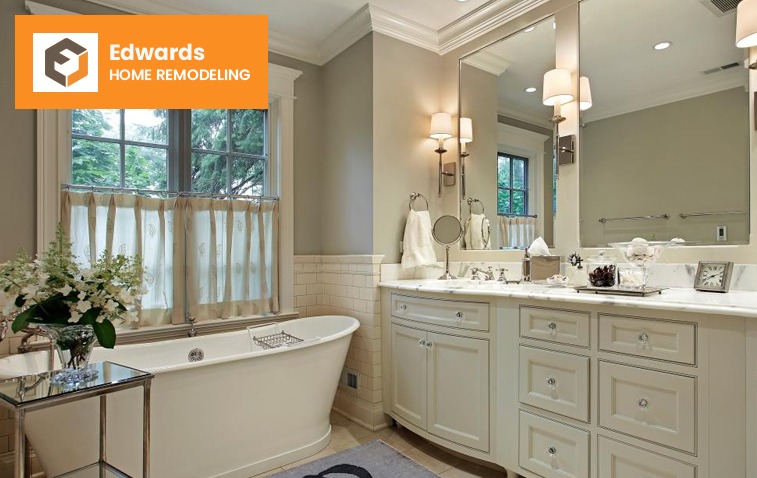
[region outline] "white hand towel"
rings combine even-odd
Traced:
[[[489,228],[489,222],[484,214],[470,214],[466,222],[465,244],[467,249],[472,250],[479,250],[490,249],[490,242],[488,237],[490,233]]]
[[[407,269],[422,266],[436,265],[436,256],[433,247],[430,216],[428,211],[417,211],[411,210],[408,215],[404,233],[403,244],[403,252],[401,263],[403,269]]]
[[[529,256],[551,256],[548,246],[542,237],[538,237],[531,245],[528,249]]]

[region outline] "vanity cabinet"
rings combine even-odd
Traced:
[[[540,300],[530,291],[527,298],[491,296],[419,291],[416,295],[387,288],[382,291],[384,349],[385,412],[422,437],[464,455],[494,463],[527,478],[757,478],[750,454],[757,441],[757,404],[754,400],[757,379],[744,380],[757,372],[757,319],[711,313],[711,305],[701,313],[658,307],[652,299],[646,309],[635,300],[629,307],[597,302],[595,296],[568,296],[563,303],[551,293]]]
[[[433,332],[395,323],[391,325],[392,362],[391,369],[391,410],[409,423],[443,439],[485,452],[489,452],[489,340]]]

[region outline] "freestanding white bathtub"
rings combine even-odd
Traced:
[[[274,325],[243,331],[138,345],[118,346],[112,350],[96,348],[91,359],[95,362],[107,360],[153,373],[151,421],[152,478],[247,478],[317,453],[329,444],[331,431],[329,415],[352,334],[360,324],[353,317],[321,316],[280,323],[282,330],[305,340],[301,345],[267,350],[252,343],[251,335],[260,336],[276,331]],[[47,476],[54,476],[96,461],[98,451],[98,398],[30,413],[27,417],[27,435],[38,455]],[[141,417],[142,397],[141,388],[110,395],[108,399],[107,456],[110,463],[134,477],[141,477]],[[46,370],[47,351],[13,356],[0,360],[0,376],[14,376]],[[203,349],[204,360],[190,363],[187,355],[195,348]]]

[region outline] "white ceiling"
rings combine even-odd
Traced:
[[[177,7],[184,6],[193,9],[199,9],[218,14],[248,14],[269,15],[269,30],[310,43],[319,43],[368,3],[364,0],[257,0],[251,1],[229,0],[172,0]],[[372,0],[370,3],[405,18],[435,30],[438,30],[479,7],[489,2],[489,0],[469,0],[465,2],[454,0]]]
[[[582,114],[585,122],[747,84],[748,75],[742,66],[710,75],[703,75],[704,70],[744,60],[746,51],[735,47],[735,11],[718,17],[699,0],[584,0],[581,4],[580,26],[581,48],[581,74],[590,78],[594,106]],[[541,124],[551,115],[551,108],[545,108],[541,103],[542,78],[545,72],[555,67],[554,38],[550,17],[530,33],[522,32],[486,49],[511,63],[499,78],[499,100],[501,113]],[[674,46],[664,51],[655,51],[652,46],[664,40],[672,41]],[[536,86],[538,91],[530,94],[523,91],[526,86]]]

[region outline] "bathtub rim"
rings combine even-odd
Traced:
[[[247,352],[194,362],[185,362],[162,366],[148,367],[138,369],[156,375],[199,367],[208,366],[265,356],[272,355],[306,349],[338,340],[354,333],[360,326],[358,319],[345,315],[326,315],[300,318],[278,322],[278,324],[312,320],[323,320],[331,317],[349,319],[350,325],[336,333],[323,337],[319,340],[290,348],[280,348]],[[239,334],[248,334],[247,329],[193,337],[180,338],[143,343],[122,345],[121,349],[137,350],[147,347],[154,347],[160,344],[173,344],[180,343],[184,346],[201,341],[205,338],[216,336]],[[8,375],[15,374],[14,376],[28,375],[28,371],[20,371],[16,369],[2,367],[3,362],[15,356],[11,355],[0,360],[0,375]],[[46,350],[36,352],[29,352],[27,356],[33,354],[47,354]],[[119,362],[105,357],[104,361]]]

